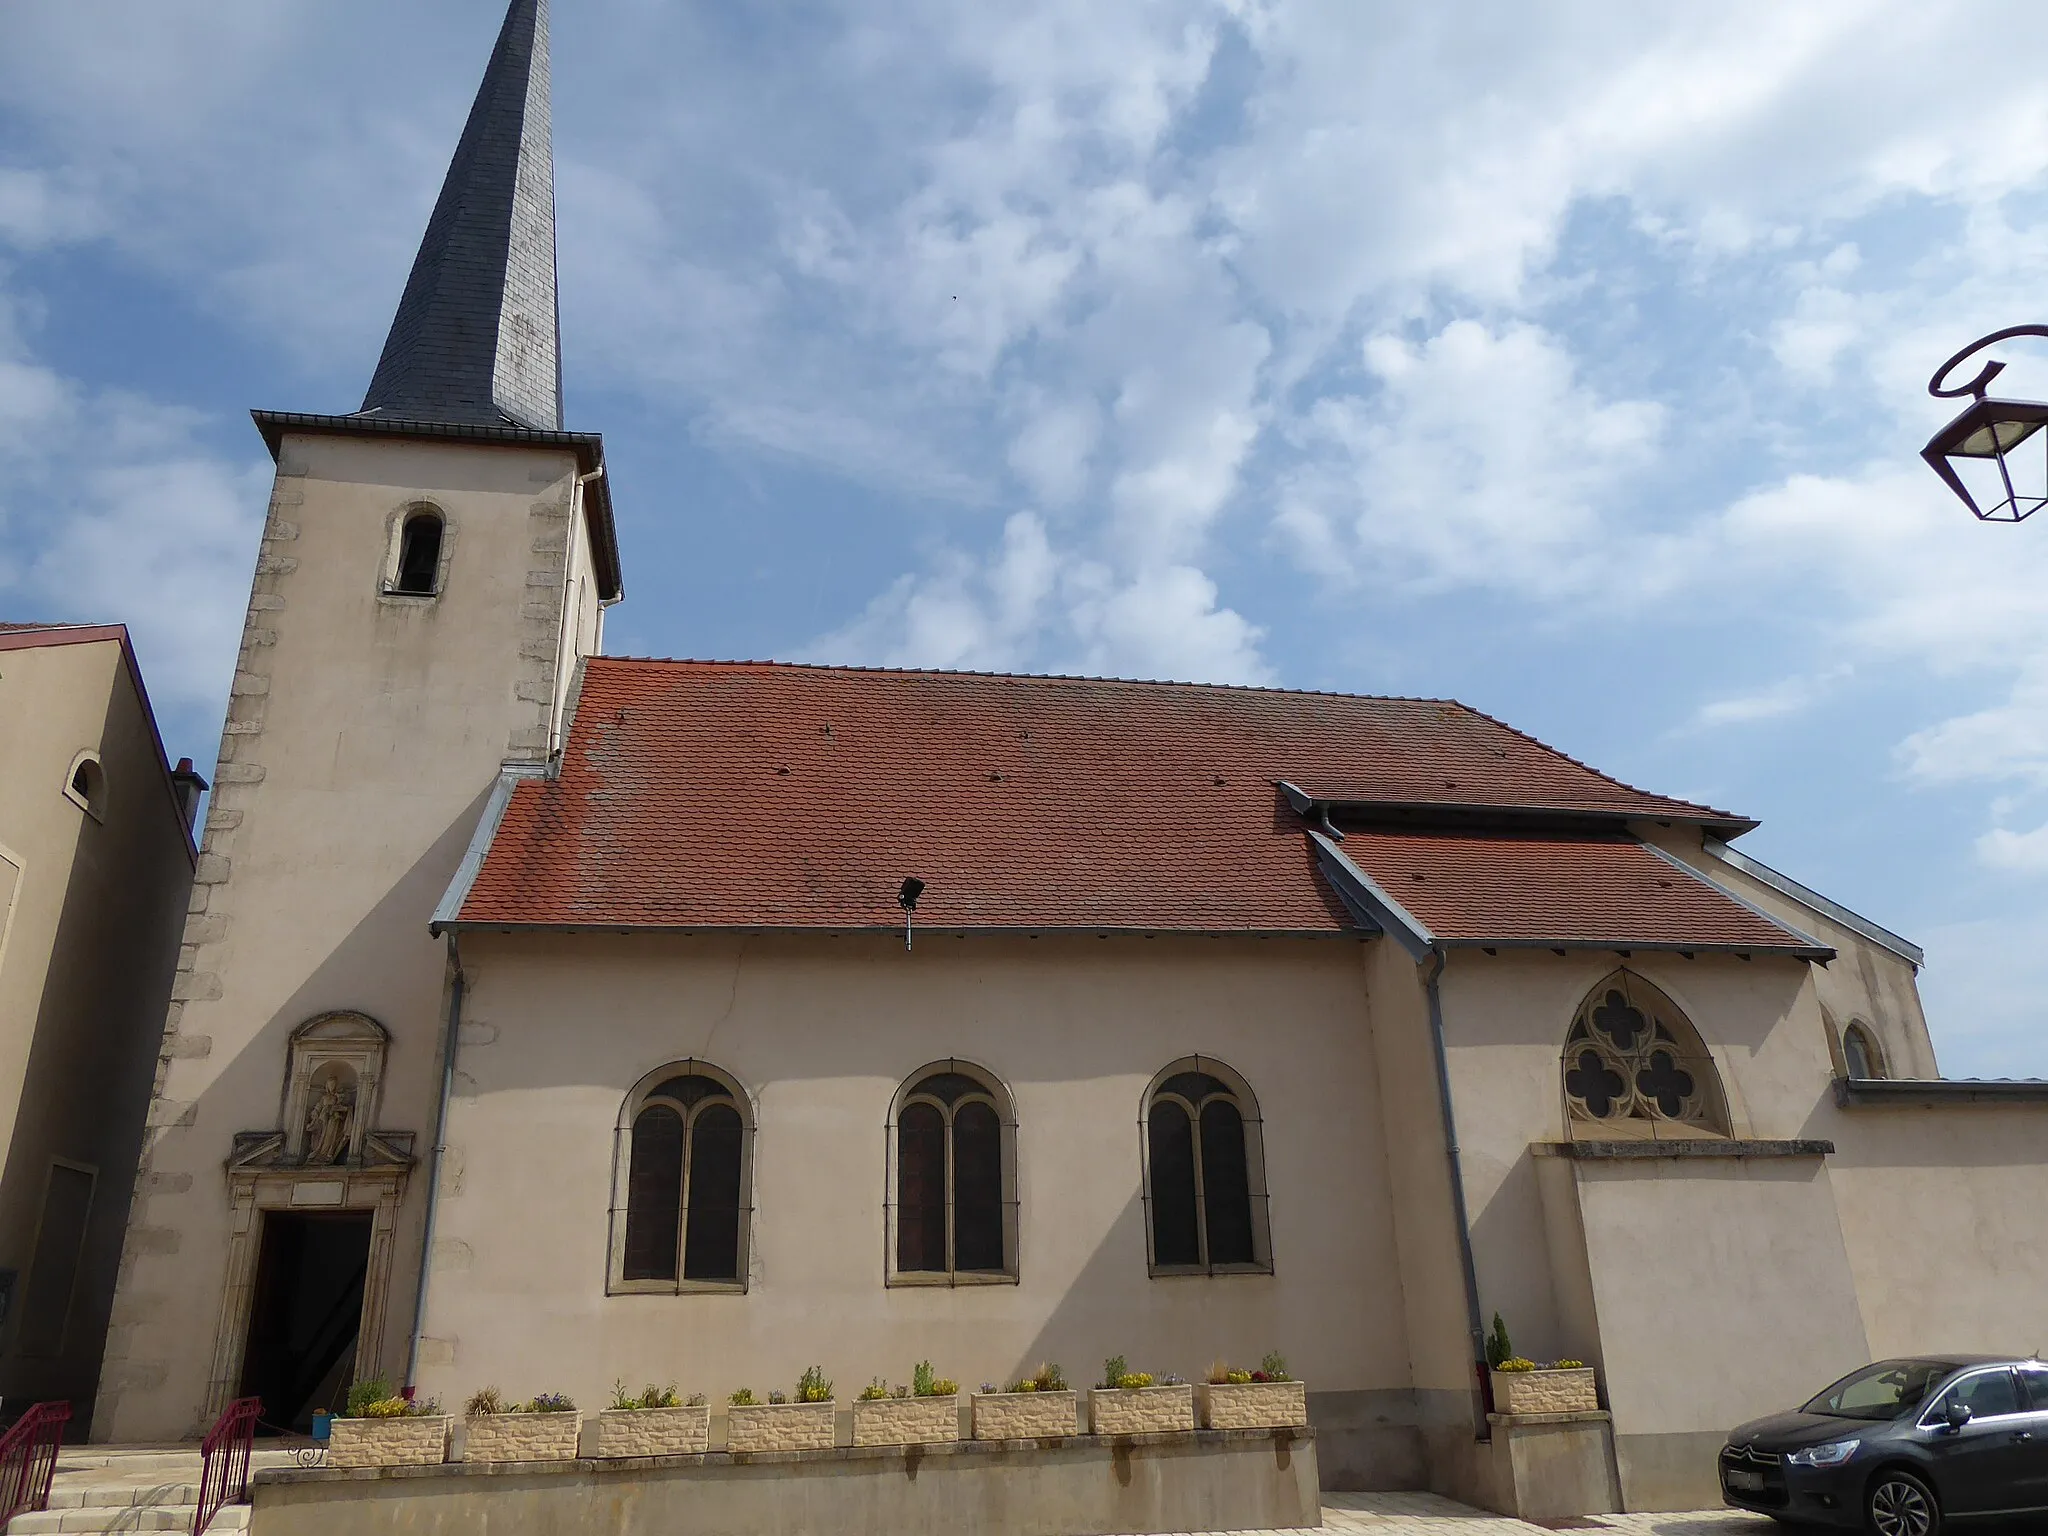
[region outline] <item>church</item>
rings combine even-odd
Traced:
[[[546,0],[513,0],[360,410],[254,413],[276,467],[162,1041],[91,1422],[95,1440],[193,1439],[239,1396],[293,1427],[374,1376],[456,1407],[481,1386],[602,1406],[615,1381],[766,1394],[818,1366],[845,1398],[922,1360],[970,1387],[1057,1362],[1082,1386],[1110,1355],[1162,1376],[1281,1354],[1304,1382],[1325,1487],[1432,1490],[1512,1509],[1510,1439],[1545,1433],[1612,1482],[1606,1508],[1714,1506],[1723,1432],[1887,1353],[2048,1346],[2048,1085],[1943,1080],[1917,996],[1917,948],[1737,850],[1750,818],[1629,786],[1457,702],[1168,683],[607,657],[603,626],[626,586],[602,437],[562,422]],[[1602,1410],[1566,1424],[1517,1426],[1490,1412],[1484,1350],[1497,1313],[1521,1355],[1593,1366]]]

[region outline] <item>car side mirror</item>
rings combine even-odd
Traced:
[[[1958,1431],[1970,1422],[1974,1414],[1967,1404],[1957,1401],[1951,1401],[1946,1406],[1944,1415],[1946,1426],[1951,1432]]]

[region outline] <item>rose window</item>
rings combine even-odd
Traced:
[[[1563,1052],[1563,1085],[1571,1119],[1578,1124],[1592,1123],[1619,1134],[1656,1134],[1660,1124],[1724,1134],[1726,1129],[1715,1069],[1701,1041],[1683,1016],[1649,985],[1623,971],[1600,984],[1580,1006]]]

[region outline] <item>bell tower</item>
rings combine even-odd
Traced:
[[[254,413],[276,465],[125,1245],[92,1436],[127,1441],[192,1438],[233,1398],[263,1396],[267,1421],[290,1425],[355,1379],[406,1374],[452,965],[428,924],[504,774],[547,771],[578,659],[600,649],[603,610],[623,594],[600,437],[562,429],[546,0],[512,0],[360,410],[347,415]]]

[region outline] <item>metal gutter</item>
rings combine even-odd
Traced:
[[[829,937],[889,934],[900,940],[903,930],[899,920],[866,925],[671,923],[631,923],[601,920],[578,922],[522,922],[488,919],[437,919],[432,924],[434,932],[661,934],[676,935],[760,935]],[[1360,936],[1356,929],[1185,928],[1135,927],[1112,924],[1019,924],[1011,925],[929,925],[916,929],[919,936],[973,938],[1009,937],[1137,937],[1236,939],[1353,940]]]
[[[1334,839],[1311,827],[1307,831],[1315,846],[1320,864],[1348,906],[1360,907],[1377,923],[1379,931],[1391,936],[1419,964],[1438,942],[1429,929],[1344,854]]]
[[[507,808],[514,788],[521,780],[546,777],[547,764],[504,764],[501,769],[460,864],[430,917],[429,932],[435,936],[467,926],[458,922],[456,918],[478,875]]]
[[[1718,838],[1702,837],[1703,851],[1812,911],[1852,931],[1905,960],[1917,969],[1924,964],[1924,952],[1921,947],[1859,915],[1795,880],[1730,847]]]
[[[1475,1371],[1486,1358],[1486,1334],[1482,1316],[1461,1157],[1447,1057],[1439,982],[1448,958],[1440,947],[1427,952],[1425,983],[1432,1050],[1446,1144],[1447,1161],[1465,1296],[1472,1366]],[[1476,1440],[1490,1439],[1491,1424],[1476,1384],[1471,1396]]]
[[[1370,819],[1399,818],[1402,825],[1432,831],[1432,824],[1449,818],[1481,824],[1534,824],[1539,827],[1558,824],[1619,829],[1631,822],[1652,822],[1709,828],[1723,837],[1740,836],[1761,824],[1753,819],[1710,814],[1691,815],[1661,807],[1611,808],[1525,803],[1367,799],[1316,796],[1287,780],[1273,781],[1296,814],[1313,821],[1333,813]]]
[[[2048,1079],[1856,1079],[1836,1078],[1833,1085],[1836,1103],[1843,1108],[1923,1106],[1967,1104],[1993,1104],[2048,1103]]]

